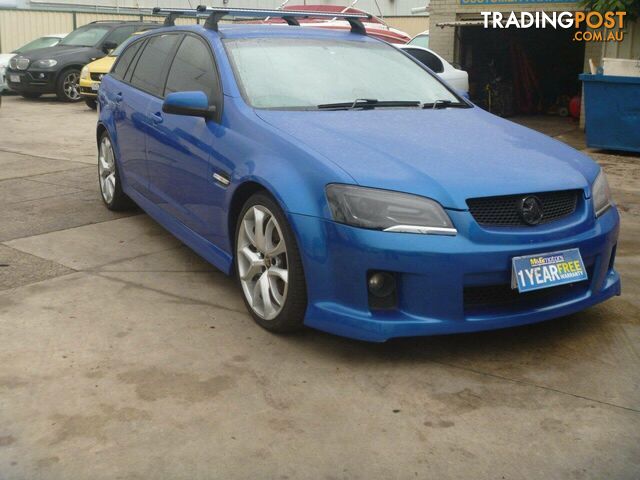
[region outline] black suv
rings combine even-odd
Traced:
[[[36,98],[45,93],[55,93],[60,100],[71,102],[81,100],[78,84],[81,70],[84,65],[104,56],[135,32],[160,27],[158,24],[132,21],[96,21],[76,29],[64,38],[58,45],[34,50],[14,56],[10,61],[6,76],[9,88],[27,98]]]

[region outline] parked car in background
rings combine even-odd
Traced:
[[[411,39],[406,45],[410,45],[424,48],[428,48],[429,46],[429,29],[418,34]]]
[[[230,10],[209,8],[205,25],[176,26],[145,33],[128,44],[99,88],[100,111],[96,133],[99,189],[106,207],[115,211],[135,204],[220,270],[234,275],[248,310],[259,325],[277,333],[305,326],[373,342],[395,337],[476,331],[526,324],[572,314],[621,293],[620,278],[614,267],[620,219],[601,167],[584,154],[556,140],[493,115],[472,105],[430,70],[392,46],[364,34],[355,20],[352,32],[278,25],[218,25],[217,18]]]
[[[8,54],[0,54],[0,93],[7,89],[8,89],[5,78],[6,74],[6,69],[11,58],[12,58],[17,54],[25,53],[36,49],[50,47],[57,45],[67,34],[51,34],[37,38]]]
[[[78,84],[82,67],[88,63],[106,55],[136,31],[149,27],[158,27],[153,23],[121,21],[96,21],[76,29],[54,46],[42,48],[19,54],[10,59],[6,75],[9,88],[27,98],[36,98],[43,94],[55,93],[60,100],[69,102],[81,100]]]
[[[369,18],[362,21],[368,35],[372,36],[393,44],[404,44],[411,38],[408,34],[392,27],[388,26],[384,20],[371,14]],[[341,14],[368,14],[364,11],[353,7],[348,7],[337,5],[311,4],[303,5],[287,5],[282,8],[282,12],[291,11],[304,11]],[[351,27],[347,21],[337,17],[329,19],[316,17],[312,15],[306,18],[299,18],[299,24],[303,27],[325,28],[329,29],[349,31]],[[257,23],[283,23],[282,18],[273,17],[265,21],[261,21]]]
[[[407,44],[398,46],[398,47],[413,57],[431,70],[457,90],[467,95],[469,90],[468,74],[465,70],[458,69],[453,66],[442,57],[433,51],[426,48],[419,47]]]
[[[120,53],[126,45],[128,41],[125,41],[107,55],[84,66],[81,71],[79,83],[80,94],[89,108],[96,109],[97,107],[96,100],[99,87],[103,76],[107,74],[110,70]],[[133,32],[132,36],[141,34],[143,31]]]

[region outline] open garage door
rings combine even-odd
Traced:
[[[583,71],[584,57],[584,43],[572,41],[573,29],[486,29],[476,21],[462,21],[450,26],[456,29],[458,48],[458,61],[469,74],[470,94],[473,101],[484,108],[502,116],[533,114],[568,115],[570,99],[580,94],[581,86],[577,75]]]

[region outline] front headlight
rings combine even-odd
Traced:
[[[612,204],[612,199],[610,189],[604,171],[601,170],[593,184],[592,189],[592,198],[594,210],[597,217],[606,211]]]
[[[38,60],[33,63],[33,68],[50,68],[58,64],[57,60],[51,59],[45,59],[43,60]]]
[[[88,66],[84,66],[81,71],[81,73],[80,78],[84,80],[84,79],[88,79],[90,75],[89,71]]]
[[[449,217],[440,204],[433,200],[415,195],[385,190],[348,185],[331,184],[326,187],[326,193],[333,219],[337,222],[357,227],[395,232],[449,235],[456,235],[457,231],[454,227]]]

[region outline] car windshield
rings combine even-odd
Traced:
[[[72,32],[63,39],[60,43],[60,45],[75,46],[94,46],[100,42],[110,29],[107,27],[90,26],[80,28]]]
[[[414,109],[417,102],[429,104],[440,100],[459,103],[459,99],[430,74],[397,49],[384,43],[340,40],[273,38],[250,38],[246,39],[226,39],[225,44],[234,68],[236,76],[247,102],[255,108],[280,109],[310,109],[333,104],[350,103],[365,99],[371,102],[412,102]]]
[[[56,37],[40,37],[24,45],[18,49],[13,52],[16,53],[22,53],[27,52],[31,50],[42,48],[51,47],[56,45],[60,42],[60,38]]]
[[[408,45],[419,46],[419,47],[428,48],[429,46],[429,35],[427,34],[423,34],[415,37],[410,41],[409,40]]]

